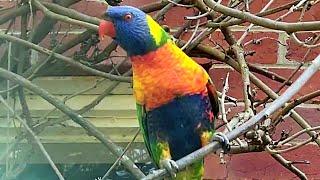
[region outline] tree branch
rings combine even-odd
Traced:
[[[248,12],[244,12],[224,6],[215,2],[211,0],[204,0],[204,1],[208,6],[214,10],[233,17],[244,20],[251,23],[268,28],[272,29],[281,30],[286,32],[290,34],[290,33],[300,31],[313,31],[320,30],[320,21],[307,22],[293,23],[280,22],[257,16],[252,14]],[[207,27],[211,27],[210,22],[209,22]]]
[[[1,34],[0,35],[0,39],[4,39],[15,43],[18,43],[29,48],[31,48],[35,50],[45,54],[48,55],[52,54],[53,57],[57,59],[61,60],[71,65],[80,69],[88,72],[95,75],[107,78],[111,80],[114,80],[124,82],[131,82],[131,78],[130,77],[126,77],[114,75],[109,73],[107,73],[93,69],[74,60],[72,58],[66,57],[60,54],[56,53],[53,52],[45,48],[41,47],[37,45],[21,39],[9,35]]]
[[[278,109],[280,108],[295,95],[320,67],[320,54],[305,71],[301,75],[282,95],[273,102],[266,108],[232,131],[226,134],[227,138],[231,141],[243,134],[253,127],[258,123],[266,119],[267,118]],[[205,146],[198,150],[176,161],[179,170],[184,169],[188,165],[202,158],[206,155],[218,149],[221,145],[215,141]],[[157,178],[161,178],[167,175],[167,170],[162,169],[155,171],[142,180],[149,180]]]
[[[217,60],[228,64],[232,67],[239,72],[240,72],[240,68],[236,61],[230,58],[226,58],[228,57],[223,53],[219,51],[218,50],[202,44],[197,45],[197,49],[212,56],[213,58]],[[276,99],[280,96],[276,93],[264,83],[253,74],[249,72],[249,76],[251,81],[252,82],[259,88],[264,92],[271,98]],[[305,121],[298,113],[293,110],[291,110],[291,112],[290,116],[303,128],[309,128],[311,127],[308,122]],[[308,135],[312,137],[316,135],[316,132],[312,131],[308,131]],[[320,147],[320,139],[316,139],[315,141]]]
[[[94,127],[95,126],[85,119],[80,115],[76,113],[70,108],[67,106],[60,100],[53,96],[43,89],[35,85],[29,81],[22,77],[13,73],[2,68],[0,68],[0,77],[13,81],[20,84],[22,86],[37,94],[46,100],[53,105],[58,109],[67,115],[75,122],[85,129],[91,135],[95,137],[100,141],[114,154],[118,156],[122,155],[122,151],[120,147],[119,147],[115,144],[105,135]],[[136,178],[140,178],[144,177],[144,175],[134,163],[126,156],[126,157],[122,158],[121,161],[125,166]]]
[[[60,180],[64,180],[64,178],[58,169],[55,165],[50,156],[44,147],[40,140],[30,128],[26,122],[19,116],[15,113],[15,112],[6,102],[0,94],[0,101],[10,112],[10,113],[18,119],[27,131],[34,140],[39,147],[41,151],[48,161],[50,165]],[[0,72],[2,69],[3,68],[0,68]]]
[[[82,26],[88,29],[93,30],[97,30],[98,28],[98,26],[93,24],[78,20],[73,19],[65,16],[63,16],[59,14],[54,13],[49,10],[37,0],[32,0],[32,2],[37,8],[41,10],[44,14],[52,19],[58,20],[64,22],[71,24]],[[71,10],[70,12],[72,12]]]

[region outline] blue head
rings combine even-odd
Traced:
[[[107,35],[113,37],[119,44],[130,56],[137,55],[143,55],[151,51],[155,50],[159,47],[166,43],[169,38],[166,32],[162,29],[160,25],[155,22],[151,17],[140,10],[136,8],[129,6],[117,6],[113,7],[109,7],[106,12],[106,16],[111,21],[105,21],[100,23],[99,30],[100,36]]]

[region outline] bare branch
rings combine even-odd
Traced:
[[[182,47],[181,46],[181,50],[183,50],[188,47],[191,42],[193,41],[196,34],[197,33],[200,21],[200,17],[199,19],[197,19],[196,25],[194,31],[189,39],[186,44]]]
[[[52,54],[53,57],[63,61],[82,70],[86,71],[98,76],[104,77],[109,79],[114,80],[125,82],[131,82],[131,79],[132,78],[119,76],[108,73],[103,72],[93,69],[78,62],[72,59],[73,58],[66,57],[60,54],[56,53],[53,52],[45,48],[41,47],[37,45],[21,39],[9,35],[1,34],[0,35],[0,39],[4,39],[13,42],[18,43],[24,46],[28,47],[45,54],[48,55]]]
[[[246,12],[244,12],[224,6],[215,2],[211,0],[204,0],[205,3],[211,8],[226,15],[227,15],[240,19],[247,21],[256,25],[262,26],[267,28],[285,31],[289,33],[300,31],[313,31],[320,30],[320,21],[307,22],[293,23],[279,22],[265,18],[259,17],[250,13]],[[210,21],[208,24],[209,28],[210,26]]]
[[[226,112],[224,103],[226,95],[226,94],[228,91],[229,87],[229,83],[228,81],[229,77],[229,73],[228,72],[226,78],[224,82],[224,86],[222,92],[220,104],[221,106],[221,111],[222,119],[226,126],[226,128],[229,132],[232,131],[233,128],[230,125],[227,120]],[[241,148],[243,145],[243,144],[239,138],[236,138],[236,142],[240,145]]]
[[[272,154],[270,155],[285,167],[298,176],[300,179],[307,180],[307,178],[305,174],[300,170],[296,167],[292,165],[294,164],[292,163],[289,161],[288,161],[281,156],[282,155],[276,154]]]
[[[217,60],[224,62],[228,64],[239,72],[240,72],[240,68],[236,61],[232,59],[226,57],[226,55],[216,49],[210,47],[202,44],[197,45],[197,49],[210,55]],[[253,74],[249,72],[249,76],[251,81],[271,98],[276,99],[280,96],[276,93],[264,83]],[[298,113],[293,110],[291,110],[291,112],[290,116],[303,128],[309,128],[311,127],[309,123],[301,117]],[[308,132],[308,134],[312,137],[316,135],[316,132],[312,131]],[[320,139],[316,139],[315,141],[320,147]]]
[[[190,8],[195,6],[194,5],[190,5],[180,4],[176,2],[171,0],[167,0],[168,2],[180,7]]]
[[[55,13],[54,16],[55,18],[56,14],[59,15],[63,15],[71,18],[75,20],[78,20],[82,22],[87,22],[91,28],[91,26],[92,26],[93,29],[89,28],[87,28],[95,31],[96,30],[96,26],[93,26],[92,25],[99,25],[101,19],[100,19],[96,17],[92,17],[84,14],[72,9],[68,8],[52,3],[46,2],[42,2],[43,5],[48,8]],[[51,11],[50,13],[52,13]],[[77,23],[76,21],[75,23]],[[71,22],[70,24],[72,24]]]
[[[96,128],[90,122],[85,119],[80,115],[76,113],[70,108],[67,106],[60,100],[53,96],[43,89],[35,85],[29,81],[20,76],[6,70],[2,68],[0,68],[0,77],[13,81],[20,84],[22,86],[37,94],[59,109],[60,110],[67,115],[75,122],[84,128],[91,135],[95,137],[99,140],[114,154],[118,156],[120,156],[122,152],[121,148],[119,147],[110,140],[106,135],[101,132]],[[134,163],[127,157],[121,159],[122,162],[126,167],[135,177],[140,178],[144,177],[144,175]]]
[[[226,135],[229,140],[233,140],[250,129],[256,124],[267,118],[278,109],[280,108],[295,95],[320,67],[320,54],[312,63],[302,74],[282,95],[273,102],[266,108],[232,131],[226,134]],[[179,170],[183,169],[188,165],[203,157],[207,154],[215,150],[220,147],[219,143],[213,142],[205,146],[198,150],[182,158],[176,162]],[[144,180],[164,177],[167,173],[167,170],[162,169],[155,171],[144,178]]]
[[[245,119],[249,119],[252,115],[253,113],[251,108],[251,100],[248,98],[251,97],[250,79],[249,76],[249,69],[245,60],[243,48],[238,45],[237,42],[231,32],[229,28],[222,28],[221,30],[224,35],[226,40],[231,47],[231,49],[236,58],[239,65],[243,83],[243,95],[245,106]]]
[[[295,33],[292,33],[290,36],[296,43],[304,47],[309,48],[315,48],[320,47],[320,43],[316,44],[308,44],[299,40],[296,36]]]
[[[39,9],[47,16],[53,19],[60,20],[60,21],[76,25],[79,25],[87,28],[91,30],[97,30],[99,26],[88,23],[81,21],[69,18],[69,17],[64,16],[54,13],[49,10],[37,0],[32,0],[32,3]]]
[[[238,40],[237,43],[238,45],[242,44],[242,42],[249,32],[254,25],[255,24],[250,24],[246,29],[245,31],[242,35]],[[270,0],[262,9],[260,12],[261,13],[268,9],[271,4],[272,4],[274,0]]]
[[[255,14],[257,15],[255,16],[263,17],[268,15],[278,13],[276,12],[281,12],[281,11],[289,9],[291,6],[296,4],[300,2],[300,0],[295,0],[294,2],[290,2],[286,4],[282,5],[278,7],[272,8],[274,9],[267,10],[263,12]],[[245,20],[239,19],[233,19],[227,22],[215,23],[211,22],[209,26],[213,28],[222,28],[241,24],[245,22]]]
[[[285,153],[291,151],[292,151],[301,147],[313,141],[313,138],[312,137],[302,142],[288,148],[279,150],[275,150],[271,149],[270,145],[268,145],[268,152],[272,154],[278,154]]]
[[[128,143],[126,147],[123,151],[123,152],[117,159],[113,164],[108,170],[104,176],[103,175],[102,180],[107,180],[108,177],[112,171],[123,157],[132,144],[133,143],[140,132],[140,127],[136,132],[134,136],[130,142]]]
[[[284,140],[279,142],[278,145],[283,145],[295,139],[301,135],[309,131],[313,131],[318,130],[320,129],[320,126],[315,126],[315,127],[303,129],[303,130],[297,132]]]
[[[58,169],[55,165],[50,156],[44,147],[40,140],[30,128],[26,122],[19,116],[15,113],[15,112],[6,102],[0,94],[0,100],[3,105],[9,110],[11,114],[17,118],[28,132],[37,144],[39,147],[41,151],[48,161],[50,165],[60,180],[64,180],[64,178]]]

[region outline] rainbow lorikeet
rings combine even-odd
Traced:
[[[115,39],[122,48],[126,50],[132,62],[133,74],[133,85],[134,95],[136,99],[137,115],[143,134],[145,143],[150,156],[157,166],[167,168],[170,172],[174,172],[176,165],[174,161],[177,160],[209,143],[211,141],[214,130],[214,120],[218,113],[219,109],[217,98],[216,90],[210,79],[206,71],[176,46],[167,33],[148,15],[136,8],[128,6],[118,6],[114,7],[109,7],[106,11],[106,16],[109,21],[101,21],[99,28],[99,33],[100,37],[107,35]],[[204,171],[203,160],[200,160],[177,174],[177,178],[197,179],[201,179]]]

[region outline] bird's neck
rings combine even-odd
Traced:
[[[168,41],[168,42],[152,51],[149,52],[143,55],[141,55],[131,56],[130,58],[132,62],[133,68],[138,70],[142,66],[145,68],[149,68],[162,66],[164,65],[169,68],[171,64],[178,63],[176,62],[183,59],[179,58],[183,53],[179,48],[175,49],[175,45],[172,41]]]

